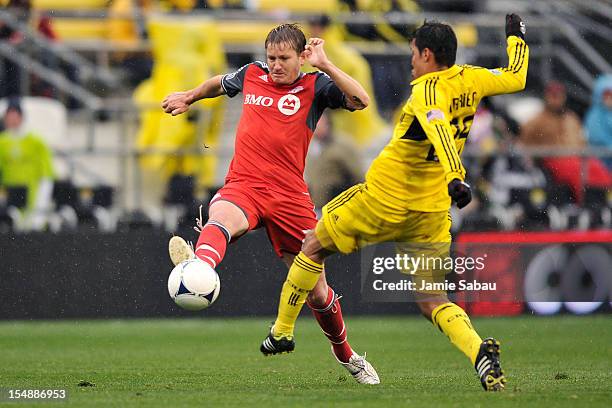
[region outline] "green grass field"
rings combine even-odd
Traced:
[[[507,391],[495,394],[484,392],[466,358],[456,350],[440,332],[422,318],[412,317],[399,318],[377,317],[347,319],[351,343],[360,352],[367,351],[369,360],[376,366],[382,381],[381,386],[363,386],[356,383],[333,359],[326,341],[312,318],[302,318],[296,331],[297,348],[294,354],[265,358],[257,351],[270,319],[213,319],[33,322],[0,322],[0,388],[68,389],[68,406],[166,407],[175,406],[324,406],[496,407],[534,406],[549,407],[612,407],[612,316],[602,315],[592,317],[473,319],[482,336],[493,334],[502,340],[502,361],[509,380]],[[85,381],[91,386],[78,386]]]

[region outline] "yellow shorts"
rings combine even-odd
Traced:
[[[368,245],[385,242],[396,242],[396,252],[401,255],[407,254],[412,257],[421,257],[428,260],[417,270],[401,272],[413,275],[419,279],[424,279],[428,282],[441,282],[449,271],[444,261],[450,257],[450,248],[451,238],[450,229],[452,221],[448,211],[438,212],[423,212],[407,210],[400,215],[396,212],[390,213],[387,206],[368,191],[367,185],[363,183],[354,186],[339,195],[322,208],[322,216],[315,229],[316,236],[323,247],[334,249],[346,254],[356,251]],[[426,291],[430,293],[438,293],[439,291]]]

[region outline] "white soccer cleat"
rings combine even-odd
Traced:
[[[188,243],[182,238],[178,236],[173,236],[169,242],[168,248],[170,257],[172,261],[175,266],[184,261],[195,258],[195,254],[192,246]]]
[[[370,363],[366,359],[366,355],[361,356],[355,353],[351,356],[348,363],[341,362],[334,354],[332,348],[332,353],[338,362],[345,367],[358,383],[374,385],[380,383],[379,377],[376,371]]]

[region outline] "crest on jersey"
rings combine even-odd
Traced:
[[[265,82],[268,82],[268,76],[269,75],[265,74],[258,77]]]
[[[287,94],[281,98],[278,102],[278,107],[279,111],[285,115],[290,116],[296,113],[299,109],[301,104],[300,99],[296,96],[292,94]]]
[[[296,86],[298,87],[292,89],[287,93],[294,94],[295,94],[305,89],[304,88],[303,86]]]
[[[488,71],[497,76],[501,75],[503,73],[500,70],[496,69],[488,69]]]
[[[444,120],[444,115],[442,111],[438,109],[435,109],[431,110],[426,113],[427,121],[430,122],[437,119]]]

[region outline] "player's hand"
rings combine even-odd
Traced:
[[[458,208],[460,209],[466,206],[470,203],[472,199],[472,195],[470,185],[458,179],[453,179],[448,185],[448,193],[452,200],[452,201],[456,203]]]
[[[524,40],[525,38],[526,27],[520,16],[516,14],[506,14],[506,22],[505,26],[506,38],[513,35],[519,37]]]
[[[188,90],[184,92],[176,92],[166,96],[162,103],[162,108],[166,114],[167,112],[173,116],[181,114],[189,110],[189,107],[191,103],[191,94]]]
[[[314,67],[320,69],[324,67],[329,61],[327,57],[323,48],[324,40],[319,38],[309,38],[305,47],[304,55],[308,63]]]

